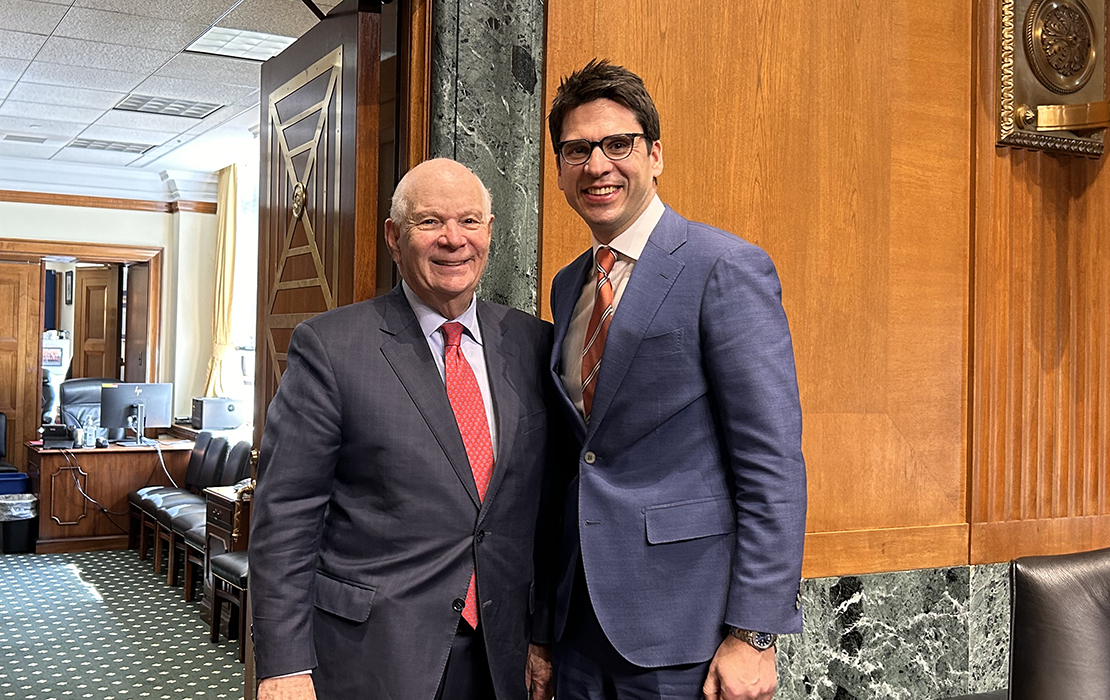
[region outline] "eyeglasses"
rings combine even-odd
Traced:
[[[644,133],[625,133],[606,136],[599,141],[591,141],[587,139],[579,139],[564,141],[557,144],[557,150],[565,163],[572,166],[586,163],[592,155],[594,148],[600,147],[604,155],[611,161],[617,161],[625,159],[632,153],[636,137],[644,137]]]

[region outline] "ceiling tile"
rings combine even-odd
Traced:
[[[236,8],[219,22],[217,26],[254,31],[289,37],[299,37],[319,22],[315,15],[299,0],[243,0]]]
[[[5,141],[0,138],[0,156],[43,159],[48,159],[58,151],[60,147],[58,143],[48,144],[38,144],[22,143]]]
[[[74,7],[85,7],[149,17],[185,22],[203,23],[209,25],[213,22],[230,7],[235,4],[234,0],[157,0],[76,0]]]
[[[59,150],[50,160],[59,161],[76,162],[124,166],[139,158],[141,154],[67,147]]]
[[[36,60],[127,72],[153,72],[173,57],[173,53],[145,48],[126,46],[62,37],[53,36],[46,41]]]
[[[104,110],[78,107],[25,102],[19,102],[9,97],[0,107],[0,116],[17,116],[29,119],[44,119],[57,121],[81,123],[87,125],[93,122],[103,114]]]
[[[15,84],[15,81],[0,80],[0,101],[2,101],[11,89]]]
[[[54,36],[70,37],[79,39],[175,52],[183,49],[207,29],[207,24],[189,24],[153,18],[85,8],[73,8],[65,17],[54,32]]]
[[[189,53],[183,53],[176,56],[155,73],[159,76],[207,81],[258,88],[260,84],[261,63],[237,58]]]
[[[86,127],[80,124],[47,120],[36,120],[19,117],[0,116],[0,132],[15,133],[33,135],[38,135],[50,138],[59,138],[68,140],[76,136]]]
[[[22,32],[9,31],[0,29],[0,58],[9,58],[31,60],[46,40],[46,36]]]
[[[138,74],[78,66],[71,66],[35,60],[23,75],[23,81],[45,84],[86,88],[118,92],[129,92],[146,78],[148,74]]]
[[[28,82],[25,78],[11,91],[10,98],[14,100],[44,104],[76,106],[80,107],[97,108],[102,111],[113,108],[126,94],[122,92],[112,92],[34,83]]]
[[[6,58],[0,58],[0,80],[7,80],[14,81],[19,79],[29,65],[29,61],[20,59]]]
[[[64,5],[53,4],[28,0],[0,0],[0,29],[46,35],[50,34],[58,24],[69,8]]]
[[[178,116],[111,109],[95,122],[96,125],[134,129],[179,133],[189,130],[203,120]]]
[[[152,76],[140,84],[134,91],[140,94],[183,99],[222,104],[228,104],[240,99],[253,91],[250,87],[217,84],[213,83],[156,76]]]
[[[97,125],[92,125],[81,132],[80,137],[91,139],[155,145],[160,145],[178,136],[179,132],[169,132],[147,131],[134,129]]]

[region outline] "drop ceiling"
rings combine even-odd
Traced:
[[[99,173],[117,170],[159,172],[170,170],[210,172],[234,161],[235,148],[250,148],[251,132],[258,122],[260,61],[185,51],[188,46],[214,26],[293,38],[300,36],[319,21],[301,0],[0,0],[0,189],[13,188],[12,177],[19,172],[35,173],[34,178],[84,165],[97,166]],[[134,104],[169,105],[170,114],[134,110]],[[316,5],[326,13],[338,2],[316,1]]]

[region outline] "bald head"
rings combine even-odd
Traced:
[[[470,169],[458,162],[447,158],[438,158],[422,162],[407,172],[396,187],[391,200],[390,218],[397,224],[408,222],[411,217],[414,190],[419,187],[438,187],[442,188],[459,186],[466,187],[476,184],[481,193],[482,211],[487,216],[491,215],[492,201],[490,193],[483,183]]]
[[[487,261],[492,220],[490,194],[481,181],[466,167],[450,159],[435,159],[420,164],[408,172],[397,186],[392,201],[391,216],[385,223],[385,239],[402,278],[418,297],[448,320],[456,318],[470,305]]]

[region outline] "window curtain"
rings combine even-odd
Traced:
[[[238,368],[232,367],[227,361],[233,349],[231,342],[232,296],[234,276],[234,263],[236,243],[236,223],[237,201],[236,192],[237,166],[233,164],[219,171],[218,179],[216,257],[215,264],[215,286],[212,334],[213,344],[204,391],[204,395],[212,397],[228,395]]]

